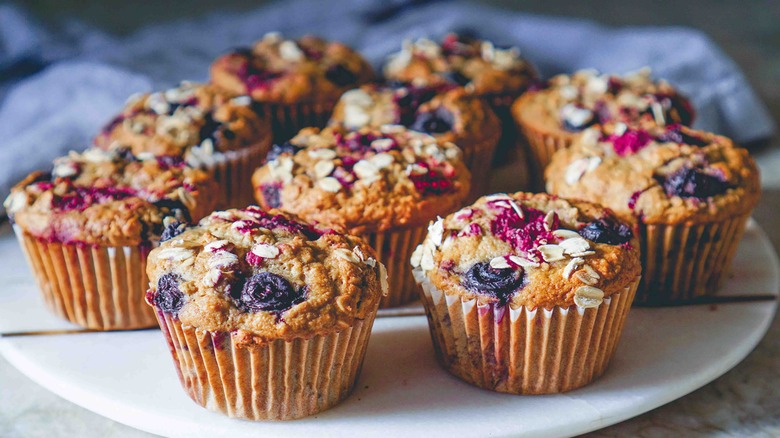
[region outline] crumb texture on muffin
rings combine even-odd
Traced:
[[[216,185],[204,172],[189,167],[181,160],[162,158],[140,160],[126,150],[106,151],[93,148],[80,153],[72,152],[67,156],[56,159],[51,173],[35,171],[14,187],[4,204],[10,217],[25,232],[41,239],[53,242],[116,246],[131,246],[159,239],[166,227],[197,220],[213,209]]]
[[[457,208],[468,192],[470,185],[470,174],[462,162],[460,148],[449,142],[441,142],[429,135],[408,130],[398,125],[387,125],[380,129],[364,128],[356,132],[333,126],[321,130],[306,128],[287,143],[274,146],[269,154],[267,163],[255,172],[253,179],[257,201],[267,208],[279,208],[293,213],[309,221],[340,226],[354,234],[361,234],[423,225],[438,214],[444,214]]]
[[[500,135],[500,122],[488,104],[482,100],[473,98],[462,88],[445,85],[428,87],[367,85],[357,89],[350,90],[343,95],[334,109],[330,124],[343,125],[350,130],[358,130],[365,127],[380,128],[384,125],[401,125],[407,128],[431,135],[442,141],[451,141],[463,148],[478,144],[490,143],[489,138],[494,144]]]
[[[146,300],[159,311],[173,315],[185,325],[212,332],[235,332],[247,342],[264,342],[276,339],[308,338],[317,334],[328,333],[350,326],[356,321],[365,319],[375,312],[380,296],[386,292],[386,273],[371,248],[358,238],[300,222],[294,217],[276,210],[266,211],[254,206],[241,210],[217,211],[202,220],[199,224],[164,242],[150,253],[147,271],[151,287]]]
[[[405,41],[401,51],[391,55],[386,62],[383,72],[386,79],[422,86],[431,85],[435,86],[447,84],[465,87],[468,92],[481,96],[502,94],[519,95],[536,80],[537,75],[530,63],[521,57],[518,47],[499,48],[489,41],[476,39],[469,36],[451,33],[445,36],[440,43],[426,38]]]
[[[431,224],[428,235],[412,256],[411,263],[432,285],[446,294],[460,296],[463,300],[477,299],[480,304],[493,303],[512,307],[544,308],[577,306],[585,308],[598,306],[604,298],[620,292],[638,281],[640,270],[638,241],[632,229],[606,210],[588,202],[570,201],[544,194],[517,193],[512,195],[500,194],[482,197],[475,203]]]
[[[129,148],[136,155],[184,157],[187,163],[195,167],[215,162],[226,152],[257,146],[269,147],[271,140],[271,123],[269,118],[260,116],[251,108],[251,99],[247,96],[232,97],[213,85],[182,82],[180,86],[161,92],[149,93],[131,97],[122,111],[106,125],[95,139],[95,144],[102,149]]]
[[[688,126],[693,122],[694,112],[690,102],[665,80],[652,80],[650,68],[646,68],[622,76],[611,74],[602,74],[594,70],[582,70],[570,75],[557,75],[550,79],[544,87],[525,94],[515,102],[512,109],[515,119],[539,132],[556,132],[562,135],[573,135],[594,125],[618,122],[647,127],[680,124]]]
[[[745,214],[755,206],[760,195],[759,173],[756,164],[745,149],[735,146],[732,141],[724,137],[676,125],[646,129],[634,128],[618,123],[605,126],[603,130],[591,129],[579,136],[570,148],[556,152],[545,174],[548,192],[565,197],[577,198],[599,203],[611,209],[626,220],[639,221],[648,224],[710,223]]]
[[[211,79],[214,84],[236,95],[248,95],[260,102],[286,104],[292,104],[304,102],[335,102],[344,91],[372,81],[375,77],[372,68],[362,56],[344,44],[326,40],[313,36],[306,36],[296,39],[286,39],[276,32],[267,34],[250,48],[240,49],[224,55],[214,61],[211,67]]]

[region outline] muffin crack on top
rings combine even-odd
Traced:
[[[371,248],[358,238],[341,234],[331,229],[308,225],[287,214],[275,210],[267,211],[251,206],[241,210],[218,211],[203,219],[199,224],[166,241],[150,253],[147,271],[151,286],[146,300],[159,311],[172,315],[185,325],[212,332],[231,332],[243,342],[261,343],[275,339],[307,338],[322,333],[347,327],[374,314],[382,294],[387,293],[386,272]]]

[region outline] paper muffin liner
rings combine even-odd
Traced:
[[[531,180],[530,174],[531,170],[528,161],[526,151],[522,148],[517,148],[519,134],[511,113],[511,105],[519,94],[510,94],[506,95],[493,95],[483,97],[493,109],[500,120],[502,132],[496,146],[492,159],[492,168],[499,169],[512,168],[512,172],[508,175],[511,181],[501,181],[497,183],[491,184],[490,192],[503,191],[509,191],[514,192],[529,189],[529,184]],[[493,186],[497,184],[501,187],[497,190]]]
[[[312,415],[332,407],[347,397],[352,391],[359,376],[376,312],[368,318],[340,331],[329,334],[317,335],[309,339],[277,340],[268,343],[247,345],[236,343],[229,332],[211,332],[183,325],[176,317],[157,311],[159,323],[166,338],[183,388],[194,401],[205,408],[236,418],[252,420],[289,420]]]
[[[588,384],[605,371],[614,353],[638,285],[639,279],[623,291],[608,297],[597,308],[555,307],[551,310],[522,307],[513,310],[509,306],[479,305],[476,299],[466,300],[459,296],[447,295],[430,283],[419,268],[414,272],[423,290],[423,300],[437,358],[444,368],[457,377],[471,384],[494,391],[518,394],[545,394],[567,392]]]
[[[521,131],[522,135],[517,138],[516,149],[526,149],[529,159],[529,169],[531,176],[531,183],[532,187],[542,190],[544,186],[544,172],[546,167],[550,163],[555,152],[571,146],[573,140],[571,134],[558,134],[537,130],[527,124],[517,121],[517,128]]]
[[[258,144],[243,149],[215,154],[213,163],[204,163],[200,167],[214,177],[220,189],[220,197],[217,203],[217,209],[241,208],[254,203],[254,190],[251,183],[251,176],[255,169],[261,165],[269,148],[269,144]]]
[[[45,242],[25,233],[19,226],[14,226],[15,233],[30,265],[46,304],[53,313],[73,323],[93,330],[125,330],[152,327],[157,325],[154,313],[145,302],[145,293],[148,286],[146,271],[146,259],[152,245],[113,247]]]
[[[419,299],[419,294],[409,261],[413,252],[424,239],[427,234],[427,225],[418,227],[396,230],[390,230],[386,232],[366,234],[361,236],[375,251],[379,262],[385,265],[388,275],[389,290],[387,295],[382,297],[380,308],[396,307]]]
[[[254,106],[259,115],[271,117],[274,142],[278,143],[286,141],[295,136],[301,128],[310,127],[324,127],[330,118],[336,101],[329,101],[327,102],[315,102],[292,104],[282,104],[255,102]]]
[[[456,143],[463,150],[463,162],[471,173],[471,189],[464,203],[469,204],[488,192],[493,156],[499,139],[494,136],[487,136],[481,141],[463,145]]]
[[[712,294],[716,292],[722,280],[730,267],[749,218],[749,213],[720,222],[694,225],[656,225],[640,224],[641,252],[643,267],[643,280],[636,298],[636,304],[673,304]]]

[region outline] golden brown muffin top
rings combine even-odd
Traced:
[[[462,86],[469,92],[479,96],[494,95],[519,95],[537,79],[536,71],[521,55],[516,47],[505,49],[498,48],[491,42],[452,33],[445,36],[440,44],[427,38],[404,41],[402,50],[389,57],[383,71],[384,76],[387,80],[404,82],[419,86],[437,86],[446,84]]]
[[[595,70],[582,70],[570,75],[557,75],[549,80],[546,87],[526,93],[515,102],[512,109],[515,119],[522,123],[531,125],[537,131],[571,136],[593,125],[618,122],[646,127],[680,124],[688,126],[693,122],[694,114],[691,104],[674,87],[664,80],[653,81],[650,68],[646,68],[622,76],[611,74],[601,74]]]
[[[168,227],[174,229],[180,224],[199,219],[213,209],[216,196],[216,184],[205,172],[186,166],[181,160],[166,158],[139,160],[127,151],[108,151],[92,148],[81,153],[71,152],[68,156],[55,159],[53,170],[49,173],[38,171],[32,173],[14,187],[4,204],[10,218],[25,232],[46,241],[111,246],[132,246],[160,239]]]
[[[365,128],[358,131],[349,131],[342,127],[332,126],[324,129],[306,128],[286,144],[273,146],[266,164],[257,170],[253,176],[256,198],[265,208],[277,208],[294,213],[308,221],[342,227],[352,234],[361,234],[423,225],[438,214],[445,214],[459,207],[470,188],[470,174],[462,162],[460,149],[452,143],[437,141],[434,137],[406,129],[398,125],[387,125],[380,129]]]
[[[597,307],[605,298],[621,292],[639,280],[641,270],[637,239],[629,226],[622,223],[609,211],[591,203],[567,200],[545,194],[516,193],[511,195],[501,194],[482,197],[473,204],[431,224],[426,239],[417,249],[411,259],[418,281],[426,281],[449,296],[458,296],[465,300],[476,299],[479,304],[495,303],[516,309],[521,306],[550,309],[555,306]]]
[[[223,158],[225,153],[255,146],[269,148],[271,141],[271,124],[269,118],[259,116],[251,107],[252,100],[247,96],[231,97],[213,85],[182,82],[180,86],[161,92],[149,93],[131,97],[123,110],[103,128],[102,132],[95,139],[95,144],[102,149],[130,148],[133,154],[140,156],[170,156],[183,157],[188,164],[195,167],[205,164],[211,164]]]
[[[217,211],[202,220],[198,225],[163,243],[149,254],[147,269],[150,282],[147,302],[159,311],[173,314],[185,325],[213,332],[234,332],[244,342],[260,343],[277,339],[307,338],[322,333],[331,333],[368,317],[377,310],[381,294],[387,293],[386,271],[369,246],[358,238],[300,222],[294,217],[275,210],[267,211],[251,206],[241,210]]]
[[[241,49],[224,55],[215,60],[211,67],[211,78],[213,83],[231,93],[238,95],[248,95],[259,102],[287,104],[319,102],[335,102],[344,91],[374,80],[374,74],[372,68],[362,56],[342,43],[329,41],[313,36],[304,36],[298,39],[286,39],[277,33],[268,33],[250,49]]]
[[[757,204],[760,194],[760,184],[757,166],[746,150],[736,146],[728,138],[675,125],[664,128],[656,127],[649,130],[628,128],[625,124],[607,125],[603,131],[593,128],[581,133],[570,148],[556,152],[544,174],[548,192],[562,196],[597,202],[609,208],[626,220],[651,224],[710,223],[748,213]]]
[[[367,127],[380,128],[384,125],[401,125],[407,128],[431,135],[441,141],[450,141],[465,149],[475,144],[485,143],[489,139],[497,141],[500,134],[500,122],[491,108],[484,100],[472,98],[464,89],[447,86],[439,87],[392,86],[368,85],[351,90],[344,93],[334,109],[330,124],[343,125],[348,129],[355,130]]]

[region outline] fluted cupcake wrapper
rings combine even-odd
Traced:
[[[534,188],[544,189],[544,172],[546,167],[550,163],[555,152],[570,147],[573,141],[570,135],[555,135],[555,133],[544,132],[536,130],[529,126],[518,122],[517,127],[523,134],[517,138],[517,148],[523,148],[527,149],[530,160],[531,183]]]
[[[380,262],[384,264],[387,270],[389,287],[387,295],[382,297],[380,308],[387,308],[399,306],[416,300],[420,298],[418,290],[409,261],[413,252],[424,239],[427,233],[427,226],[411,228],[400,230],[392,230],[381,233],[373,233],[362,236],[375,251]]]
[[[282,104],[255,102],[254,105],[255,110],[262,116],[271,116],[272,128],[274,135],[274,142],[281,142],[286,141],[295,136],[301,128],[310,127],[324,127],[327,123],[331,115],[336,102],[331,102],[302,103],[294,104]]]
[[[511,175],[512,181],[512,187],[507,191],[514,191],[523,190],[528,188],[530,170],[527,162],[527,158],[524,150],[517,147],[517,141],[519,134],[510,111],[511,105],[518,96],[517,94],[509,95],[492,95],[484,97],[485,101],[493,108],[500,121],[502,132],[495,149],[492,159],[492,168],[503,168],[510,167],[514,170]]]
[[[90,329],[101,330],[126,330],[157,326],[154,313],[145,302],[145,293],[149,285],[145,269],[147,256],[152,245],[113,247],[57,243],[42,241],[26,233],[19,226],[14,226],[15,233],[31,267],[45,302],[53,313],[71,322]]]
[[[585,309],[577,307],[555,307],[550,310],[521,307],[513,310],[507,305],[479,305],[475,299],[467,300],[455,295],[447,295],[431,284],[420,270],[416,270],[415,274],[423,290],[423,300],[437,357],[444,368],[462,380],[485,389],[516,394],[542,394],[566,392],[586,385],[605,371],[614,353],[640,279],[623,291],[606,298],[598,307]]]
[[[210,163],[204,163],[200,167],[213,176],[220,189],[220,198],[217,203],[217,208],[223,209],[230,208],[241,208],[254,203],[254,190],[251,183],[251,176],[255,169],[261,165],[269,146],[268,144],[259,144],[233,151],[227,151],[214,156],[214,161]]]
[[[464,145],[457,144],[463,150],[463,162],[469,170],[471,174],[471,187],[470,192],[463,204],[470,204],[481,196],[487,193],[490,180],[493,157],[499,138],[492,135],[487,135],[482,141]]]
[[[236,418],[255,420],[290,420],[312,415],[332,407],[347,397],[352,391],[359,377],[376,311],[367,319],[334,333],[315,336],[309,339],[277,340],[263,344],[240,344],[234,341],[230,333],[222,332],[215,333],[183,325],[176,317],[158,311],[157,316],[173,357],[183,388],[194,401],[205,408]]]
[[[749,213],[720,222],[694,225],[658,225],[640,224],[641,252],[643,267],[643,280],[635,300],[636,304],[673,304],[712,294],[716,292],[724,276],[728,272],[749,218]]]

